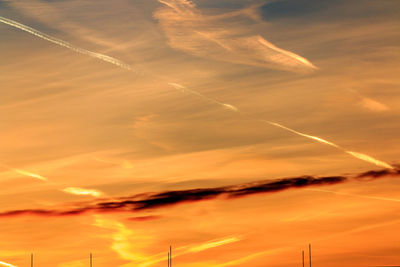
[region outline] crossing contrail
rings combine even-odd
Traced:
[[[75,52],[89,56],[109,63],[129,71],[138,72],[128,64],[118,59],[109,56],[84,49],[71,44],[67,42],[41,32],[28,26],[7,18],[5,18],[0,16],[0,22],[1,22],[24,31],[34,35],[40,38],[61,46],[65,47]],[[378,166],[390,169],[394,169],[394,167],[387,163],[376,159],[368,155],[361,153],[347,150],[334,143],[316,136],[306,134],[295,130],[273,121],[263,120],[257,120],[263,122],[290,132],[297,135],[331,146],[348,154],[355,158],[374,164]],[[185,87],[185,86],[172,82],[167,82],[167,86],[172,87],[176,90],[194,95],[208,102],[219,106],[229,111],[242,114],[254,119],[246,113],[242,112],[236,107],[230,104],[221,102],[213,98],[204,95],[197,91]]]

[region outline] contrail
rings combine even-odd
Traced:
[[[26,170],[18,169],[10,167],[4,164],[0,163],[0,167],[1,166],[9,170],[10,171],[12,171],[21,175],[30,177],[44,181],[47,181],[47,178],[35,173],[30,172]]]
[[[217,247],[241,241],[241,238],[237,237],[233,236],[235,237],[230,237],[222,239],[216,240],[211,240],[202,244],[190,246],[185,246],[179,247],[174,249],[174,253],[173,258],[185,255],[191,253],[196,253]],[[163,253],[161,254],[157,254],[149,257],[149,260],[146,262],[138,265],[138,266],[143,267],[147,267],[163,261],[165,257]]]
[[[391,198],[375,196],[364,195],[354,194],[342,192],[328,190],[320,189],[306,189],[304,190],[319,192],[323,192],[330,193],[338,195],[349,196],[354,197],[371,199],[376,200],[387,201],[396,202],[400,202],[400,199]]]
[[[19,267],[15,265],[14,265],[1,261],[0,262],[0,266],[13,267]]]
[[[382,167],[390,169],[394,169],[394,167],[387,163],[376,159],[368,155],[359,152],[349,151],[338,145],[334,143],[319,137],[303,133],[290,128],[276,122],[260,119],[258,121],[269,124],[276,127],[280,128],[295,134],[333,147],[338,149],[356,158],[376,165]],[[240,109],[230,104],[224,103],[214,99],[206,96],[196,91],[189,89],[182,85],[175,83],[167,83],[169,85],[177,90],[195,95],[209,102],[220,106],[223,108],[236,113],[239,113],[248,117],[251,119],[255,119],[247,113],[240,111]]]
[[[35,173],[29,172],[30,171],[14,168],[13,168],[5,164],[1,163],[0,162],[0,166],[5,168],[9,170],[10,171],[12,171],[21,175],[30,177],[44,181],[47,181],[47,178]]]
[[[23,170],[19,169],[12,169],[12,171],[16,172],[22,175],[27,176],[38,179],[43,181],[47,181],[47,178],[44,177],[38,174],[37,174]]]
[[[348,154],[356,158],[376,165],[382,167],[390,169],[394,169],[394,167],[387,163],[376,159],[368,155],[362,153],[351,151],[349,151],[338,145],[326,140],[319,137],[310,135],[303,133],[297,131],[287,127],[275,122],[265,120],[261,120],[261,121],[269,124],[283,129],[293,133],[316,141],[336,148],[343,151]]]
[[[0,16],[0,22],[2,22],[13,27],[20,29],[50,42],[67,48],[78,53],[90,56],[112,64],[129,71],[138,72],[128,64],[115,58],[102,54],[90,51],[73,45],[67,42],[48,35],[30,27],[10,19],[5,18]],[[389,164],[362,153],[347,150],[334,143],[318,137],[299,132],[275,122],[264,120],[258,120],[260,121],[285,130],[295,134],[333,147],[341,150],[355,158],[374,164],[378,166],[390,169],[394,169],[394,167]],[[219,106],[227,110],[249,116],[248,114],[242,112],[236,107],[230,104],[221,102],[217,100],[204,95],[194,90],[189,89],[179,84],[171,82],[166,83],[175,89],[183,92],[187,92],[209,102]]]
[[[220,106],[231,111],[238,112],[240,112],[240,110],[236,107],[232,105],[218,101],[218,100],[208,97],[194,90],[189,89],[182,85],[176,83],[172,83],[170,82],[167,84],[171,87],[184,93],[187,92],[193,95],[195,95],[202,99],[206,101]]]
[[[376,159],[368,155],[357,152],[351,151],[344,151],[347,153],[358,159],[375,164],[375,165],[390,169],[395,169],[394,167],[389,164],[382,161]]]
[[[66,193],[77,195],[89,195],[95,197],[99,197],[103,195],[103,193],[97,190],[93,189],[88,189],[76,187],[67,187],[67,188],[60,190]],[[1,166],[19,174],[22,175],[30,177],[43,181],[50,183],[47,178],[41,175],[27,171],[27,170],[18,169],[9,167],[3,164],[0,164],[0,166]]]
[[[1,22],[19,29],[34,35],[40,38],[61,46],[65,47],[75,52],[99,59],[106,62],[110,63],[124,69],[131,71],[136,72],[130,65],[122,61],[112,57],[102,54],[90,51],[73,45],[67,42],[51,36],[32,28],[28,26],[7,18],[0,16],[0,22]]]
[[[191,252],[198,252],[206,250],[212,248],[240,241],[241,240],[239,237],[233,236],[235,237],[230,237],[222,239],[210,241],[206,243],[196,246],[193,247],[188,250]]]
[[[333,143],[318,137],[302,133],[287,127],[275,122],[265,120],[261,120],[261,121],[269,124],[283,129],[298,135],[314,140],[318,142],[326,144],[336,148],[340,148],[339,146]]]

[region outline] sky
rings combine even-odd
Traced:
[[[30,254],[34,253],[35,267],[89,267],[89,254],[93,253],[94,266],[167,266],[167,255],[170,244],[173,251],[173,265],[185,267],[266,266],[277,267],[300,266],[302,251],[308,252],[308,244],[312,244],[312,266],[349,267],[400,265],[400,197],[399,193],[400,119],[400,35],[400,4],[397,0],[331,1],[307,0],[114,0],[2,0],[0,7],[0,266],[29,266]]]

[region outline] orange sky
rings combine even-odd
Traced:
[[[312,242],[314,266],[334,267],[343,266],[355,267],[400,264],[400,216],[399,175],[387,176],[377,179],[353,179],[351,175],[397,165],[400,154],[399,61],[400,4],[394,0],[381,1],[367,0],[361,5],[356,1],[279,0],[275,1],[240,0],[146,0],[86,1],[9,0],[0,2],[0,204],[0,213],[18,210],[59,210],[141,194],[240,185],[255,181],[305,176],[351,176],[346,182],[316,187],[308,186],[267,194],[254,194],[239,198],[229,198],[225,195],[213,199],[127,212],[91,212],[69,216],[23,215],[17,216],[0,216],[0,266],[29,266],[30,254],[34,253],[36,266],[80,267],[89,265],[89,253],[93,253],[94,266],[166,266],[168,246],[173,245],[173,266],[256,266],[301,266],[301,253]]]

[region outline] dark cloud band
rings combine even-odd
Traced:
[[[113,212],[134,212],[146,210],[162,208],[185,203],[216,199],[221,198],[229,199],[248,196],[258,194],[274,193],[290,189],[339,184],[346,182],[353,178],[361,180],[375,179],[392,176],[400,176],[400,169],[394,170],[372,170],[354,175],[317,177],[311,176],[303,176],[272,180],[267,180],[241,184],[220,187],[165,191],[158,193],[147,193],[125,197],[106,199],[91,203],[81,203],[72,208],[64,209],[31,209],[4,211],[0,213],[0,217],[12,217],[28,215],[43,216],[49,217],[54,216],[70,216],[79,215],[90,212],[98,213]]]

